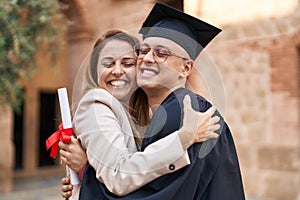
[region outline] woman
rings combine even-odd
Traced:
[[[121,31],[110,31],[97,41],[93,50],[84,81],[88,85],[79,87],[84,91],[75,91],[80,94],[79,103],[75,102],[73,122],[74,124],[74,131],[86,152],[89,163],[95,170],[98,180],[103,183],[110,192],[120,196],[125,195],[133,191],[158,177],[168,173],[174,172],[189,164],[189,160],[187,152],[187,148],[196,142],[201,142],[211,138],[217,138],[218,134],[214,133],[219,127],[217,123],[218,117],[210,118],[215,109],[211,109],[204,113],[200,113],[196,112],[192,109],[188,98],[185,99],[185,112],[190,114],[184,116],[182,128],[166,137],[150,145],[142,152],[138,152],[141,139],[144,134],[140,134],[149,121],[149,108],[145,94],[142,89],[137,89],[135,75],[136,58],[133,51],[133,46],[137,43],[136,39]],[[85,162],[86,158],[79,158],[82,162],[78,165],[69,159],[74,157],[69,155],[71,149],[80,143],[74,141],[76,145],[60,143],[62,161],[73,169],[79,171],[81,167]],[[69,197],[68,188],[63,186],[63,197]],[[68,179],[63,179],[64,183]],[[202,123],[199,126],[198,121]],[[172,164],[173,167],[169,169]]]

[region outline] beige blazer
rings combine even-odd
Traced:
[[[151,181],[165,174],[171,173],[191,163],[190,162],[187,151],[183,150],[177,131],[162,139],[150,145],[142,152],[138,152],[135,142],[130,124],[124,108],[119,101],[105,90],[101,89],[92,89],[82,98],[74,115],[73,120],[75,133],[81,141],[82,145],[86,150],[88,159],[91,166],[95,169],[96,173],[97,179],[105,184],[109,191],[120,196],[127,194],[137,189]]]

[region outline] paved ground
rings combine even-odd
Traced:
[[[61,177],[55,177],[51,178],[47,177],[48,178],[38,178],[24,179],[16,180],[14,184],[14,191],[9,193],[1,194],[0,195],[0,200],[62,200],[63,198],[61,197],[60,190],[60,183]]]
[[[61,197],[60,190],[60,183],[61,177],[54,177],[52,178],[36,178],[24,179],[16,180],[15,183],[14,187],[14,191],[9,193],[4,194],[0,194],[0,200],[62,200],[63,198]],[[248,197],[247,200],[270,200],[272,199],[267,199],[251,197]]]

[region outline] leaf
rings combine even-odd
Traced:
[[[2,0],[0,3],[0,77],[0,104],[11,105],[14,109],[18,109],[19,103],[22,98],[21,86],[18,83],[18,79],[24,75],[29,74],[34,70],[36,65],[34,57],[39,48],[37,43],[37,39],[44,38],[44,39],[51,38],[51,43],[55,38],[57,30],[55,26],[51,22],[59,8],[57,0]],[[56,52],[50,49],[49,49],[49,52]]]

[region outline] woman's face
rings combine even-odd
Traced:
[[[136,58],[133,51],[133,47],[125,41],[116,40],[112,40],[107,42],[103,49],[100,51],[99,55],[97,68],[98,78],[98,87],[105,89],[119,100],[123,102],[127,102],[133,93],[136,89]]]

